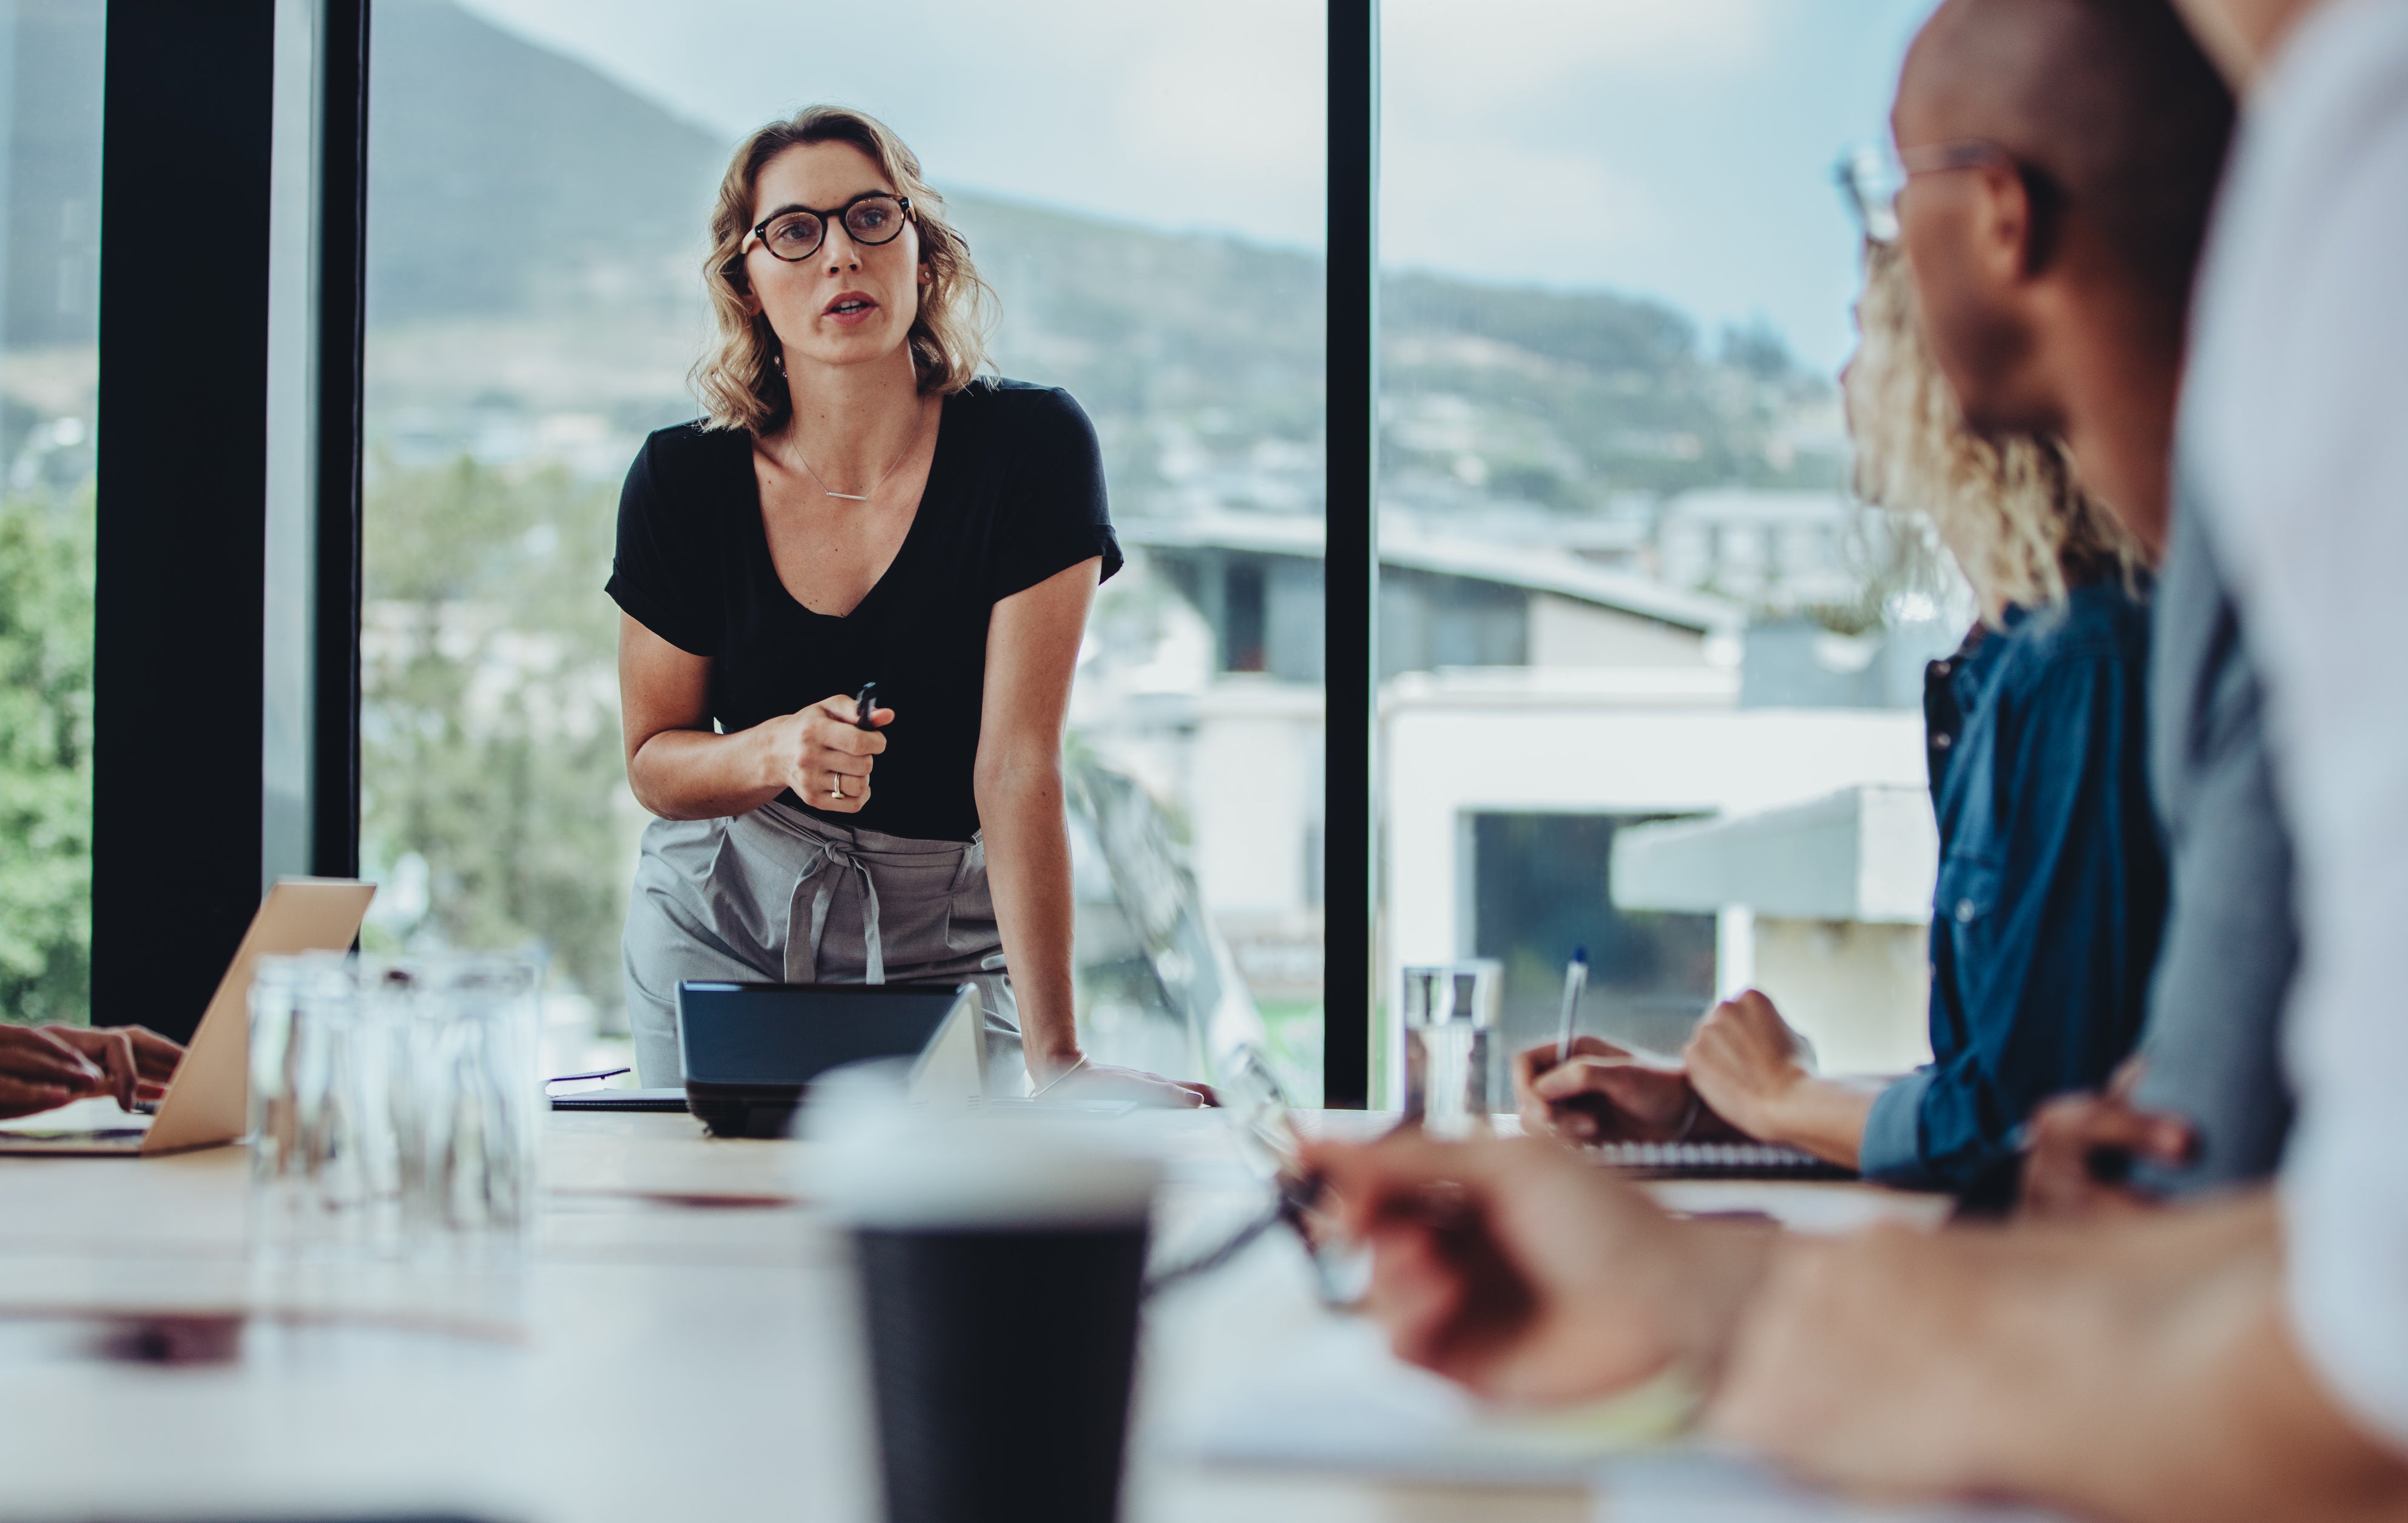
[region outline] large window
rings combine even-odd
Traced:
[[[1382,575],[1383,985],[1401,963],[1481,955],[1505,962],[1505,1045],[1551,1036],[1564,961],[1584,945],[1594,963],[1589,1028],[1656,1050],[1674,1050],[1715,992],[1761,984],[1832,1054],[1909,1056],[1921,1026],[1918,926],[1852,920],[1795,881],[1841,863],[1799,828],[1751,829],[1739,819],[1789,805],[1907,819],[1880,806],[1921,783],[1920,665],[1962,634],[1964,614],[1899,576],[1891,534],[1853,500],[1836,375],[1849,350],[1858,242],[1832,178],[1842,154],[1879,136],[1898,61],[1929,1],[1495,4],[1473,28],[1441,0],[1391,0],[1383,7],[1379,499]],[[1730,830],[1658,823],[1665,815],[1726,819]]]
[[[0,1021],[85,1020],[90,995],[93,604],[93,450],[97,377],[98,251],[104,7],[100,0],[22,0],[0,10],[0,208],[7,224],[0,245]]]
[[[1317,1093],[1321,1046],[1323,58],[1319,12],[1279,6],[979,5],[961,0],[888,7],[874,22],[891,44],[820,64],[827,13],[733,0],[703,8],[636,0],[378,0],[373,37],[363,693],[364,869],[383,884],[369,932],[377,942],[535,943],[550,955],[557,1059],[608,1056],[624,1025],[617,945],[642,813],[624,786],[614,668],[615,611],[604,595],[619,481],[646,431],[696,415],[684,383],[705,323],[697,268],[709,198],[739,135],[810,100],[843,100],[882,115],[920,152],[1002,301],[993,359],[1002,374],[1068,387],[1097,424],[1128,568],[1103,589],[1080,669],[1070,739],[1082,1021],[1098,1056],[1189,1072],[1203,1030],[1256,1022],[1305,1095]]]

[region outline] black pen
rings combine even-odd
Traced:
[[[871,720],[876,701],[877,681],[866,682],[856,697],[856,727],[863,730],[871,730],[876,728]]]

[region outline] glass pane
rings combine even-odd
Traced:
[[[1593,967],[1584,1028],[1670,1053],[1717,992],[1757,984],[1842,1068],[1910,1062],[1922,1037],[1923,928],[1853,903],[1803,817],[1716,835],[1685,823],[1807,804],[1812,820],[1924,820],[1920,666],[1956,643],[1971,610],[1852,497],[1837,372],[1851,350],[1860,241],[1833,178],[1843,153],[1884,138],[1895,69],[1931,0],[1715,0],[1687,6],[1501,0],[1470,30],[1440,0],[1387,0],[1383,11],[1381,526],[1384,826],[1383,960],[1391,1000],[1398,965],[1478,955],[1505,962],[1504,1046],[1553,1039],[1566,962],[1584,947]]]
[[[0,353],[0,1021],[84,1023],[89,1010],[93,564],[93,425],[96,406],[98,251],[105,5],[98,0],[22,0],[0,10],[0,198],[7,222],[0,246],[0,292],[6,293]]]
[[[1096,425],[1126,568],[1101,589],[1080,661],[1069,737],[1080,1016],[1095,1057],[1193,1074],[1214,1042],[1258,1031],[1301,1095],[1318,1095],[1320,1038],[1323,58],[1319,14],[1270,3],[1132,7],[1088,0],[1012,8],[938,0],[882,11],[881,30],[911,40],[910,67],[811,64],[824,16],[760,0],[718,0],[706,13],[652,0],[380,0],[374,39],[368,363],[364,857],[384,887],[370,927],[378,941],[538,942],[551,954],[558,1062],[605,1068],[624,1048],[619,940],[643,815],[624,783],[615,668],[617,610],[605,595],[621,480],[648,431],[697,416],[686,379],[709,323],[698,271],[710,198],[738,138],[806,100],[839,100],[877,113],[913,146],[1000,302],[991,357],[1000,374],[1068,389]]]

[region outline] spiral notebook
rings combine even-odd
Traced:
[[[1596,1162],[1647,1178],[1851,1180],[1858,1178],[1857,1172],[1791,1147],[1759,1142],[1620,1142],[1591,1144],[1585,1151]]]

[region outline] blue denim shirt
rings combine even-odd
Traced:
[[[1928,741],[1941,851],[1931,932],[1930,1065],[1892,1084],[1876,1098],[1860,1146],[1861,1172],[1883,1183],[1963,1192],[2013,1155],[2014,1130],[2045,1098],[2101,1084],[2138,1039],[2168,895],[2164,855],[2147,788],[2145,682],[2149,612],[2116,579],[2076,587],[2061,611],[2009,611],[2004,625],[1931,669],[1927,686]]]

